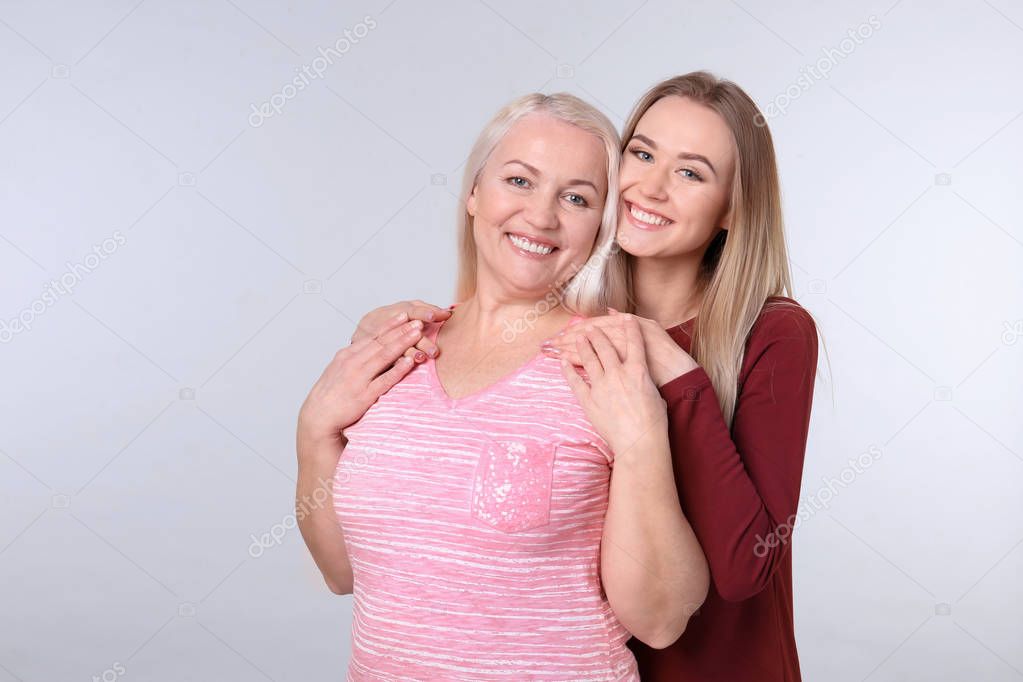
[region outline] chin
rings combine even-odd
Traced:
[[[618,231],[618,242],[623,251],[633,256],[642,257],[654,255],[662,251],[670,244],[665,234],[649,233],[628,226]]]

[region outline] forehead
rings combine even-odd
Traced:
[[[673,156],[682,151],[702,154],[713,162],[716,168],[731,168],[734,161],[734,142],[730,128],[719,114],[708,107],[688,99],[676,96],[668,96],[657,101],[644,113],[637,125],[635,133],[644,135],[654,141],[660,150]]]
[[[531,113],[515,122],[495,148],[490,159],[502,164],[514,158],[534,166],[544,174],[554,177],[587,179],[599,186],[606,180],[606,155],[603,143],[597,136],[578,127],[547,115]]]

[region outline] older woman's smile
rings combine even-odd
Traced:
[[[516,252],[525,257],[536,258],[543,258],[548,256],[559,249],[557,246],[548,240],[509,231],[506,235],[510,244]]]

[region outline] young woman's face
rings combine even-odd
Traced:
[[[543,296],[558,284],[567,280],[584,265],[591,252],[600,225],[607,192],[606,152],[599,137],[546,115],[533,114],[524,117],[513,125],[491,154],[466,204],[469,215],[473,217],[480,284],[489,280],[507,295],[526,298]]]
[[[709,108],[679,96],[668,96],[659,100],[650,107],[638,122],[634,135],[626,144],[620,171],[621,198],[618,237],[623,249],[635,256],[671,257],[694,252],[702,253],[719,230],[728,227],[728,209],[735,163],[734,143],[730,130],[722,118]]]

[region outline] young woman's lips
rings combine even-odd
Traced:
[[[636,205],[626,201],[625,204],[625,214],[630,223],[638,229],[649,231],[657,231],[665,229],[674,224],[674,221],[653,212],[647,211]],[[634,211],[639,212],[642,217],[636,215]],[[651,222],[651,218],[657,220],[657,223]]]
[[[538,260],[550,258],[559,249],[546,242],[538,242],[521,235],[514,233],[505,233],[503,238],[514,251],[522,257]],[[530,242],[550,250],[546,253],[526,249],[526,242]]]

